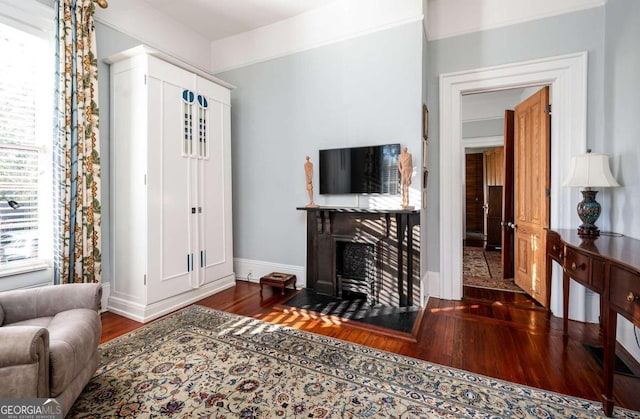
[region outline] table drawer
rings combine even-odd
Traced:
[[[565,260],[563,264],[565,269],[570,276],[576,280],[585,283],[589,283],[590,259],[588,255],[582,254],[570,248],[567,248],[565,254]]]
[[[560,235],[552,231],[548,231],[547,236],[547,252],[548,256],[560,263],[562,263],[564,245],[563,244]]]
[[[640,321],[640,274],[612,264],[610,274],[610,303],[626,317],[638,324]]]

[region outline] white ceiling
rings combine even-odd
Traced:
[[[513,110],[515,106],[540,89],[541,87],[535,87],[509,89],[491,92],[486,92],[475,94],[463,95],[461,102],[461,118],[462,122],[467,122],[492,119],[500,119],[504,117],[504,112],[507,108]]]
[[[329,4],[347,0],[143,0],[160,12],[189,27],[211,42],[281,21]],[[429,39],[437,39],[520,22],[602,5],[605,0],[538,0],[534,2],[505,0],[424,0],[424,7],[429,9],[425,23]],[[37,0],[46,3],[53,0]]]
[[[182,23],[212,41],[224,38],[248,31],[280,21],[328,4],[336,0],[178,0],[144,0],[150,5],[165,14]]]
[[[320,46],[414,21],[423,20],[430,38],[437,39],[461,33],[487,29],[604,4],[604,0],[537,0],[533,2],[521,0],[243,0],[108,0],[110,7],[96,11],[96,20],[157,49],[175,56],[200,68],[219,72]],[[479,13],[461,13],[468,9]],[[37,0],[49,4],[54,0]]]

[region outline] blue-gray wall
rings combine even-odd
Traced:
[[[430,142],[432,154],[438,154],[439,112],[439,78],[440,74],[524,61],[583,51],[588,51],[588,144],[596,151],[603,149],[604,115],[604,94],[603,90],[604,66],[604,6],[485,31],[432,41],[428,44],[428,74],[426,85],[428,92],[428,105],[431,113]],[[428,270],[439,272],[439,208],[431,205],[426,217],[431,232],[428,237]],[[429,179],[430,186],[439,183],[439,162],[437,159]],[[438,196],[430,195],[430,202],[437,202]]]
[[[640,40],[640,2],[636,0],[609,0],[605,6],[606,18],[605,45],[606,55],[604,81],[605,90],[604,107],[605,126],[604,133],[604,151],[610,155],[613,174],[622,186],[607,192],[612,196],[608,209],[603,207],[603,214],[611,216],[611,230],[640,239],[640,144],[640,50],[638,44]],[[637,343],[633,325],[619,316],[617,338],[636,359],[640,361],[640,347]]]
[[[414,155],[416,199],[412,204],[418,207],[422,112],[422,49],[423,31],[421,21],[219,74],[220,78],[237,86],[232,92],[232,134],[234,257],[276,263],[304,266],[306,257],[306,214],[295,209],[308,203],[303,166],[307,154],[315,164],[314,185],[318,184],[318,153],[319,149],[390,143],[405,144]],[[331,202],[318,195],[316,186],[316,202],[326,205]],[[355,205],[354,198],[345,198],[349,204]]]
[[[606,24],[605,45],[606,49],[604,114],[605,118],[604,151],[612,156],[611,162],[613,174],[623,187],[611,189],[612,198],[610,211],[612,220],[612,230],[625,233],[639,239],[640,236],[640,148],[640,2],[633,0],[610,0],[606,6]]]
[[[430,111],[428,208],[423,215],[423,269],[439,272],[439,175],[438,112],[439,74],[587,50],[589,54],[588,105],[588,145],[595,150],[613,154],[612,165],[614,173],[625,186],[613,192],[611,229],[622,231],[630,229],[640,238],[637,216],[638,177],[636,169],[640,164],[635,137],[638,130],[638,78],[634,69],[640,68],[640,57],[635,46],[638,36],[638,3],[633,0],[610,0],[605,6],[501,28],[425,43],[421,25],[416,23],[222,73],[219,77],[239,86],[232,94],[234,240],[236,257],[304,266],[304,215],[294,209],[306,203],[302,164],[307,153],[317,162],[317,149],[398,141],[409,146],[414,155],[414,164],[419,168],[421,114],[418,110],[425,96]],[[108,66],[100,64],[100,94],[103,183],[104,279],[109,280],[108,215]],[[97,29],[99,59],[141,43],[98,22]]]
[[[503,136],[504,128],[504,118],[498,118],[496,119],[482,120],[476,121],[464,122],[462,125],[462,138],[492,137],[497,136]]]

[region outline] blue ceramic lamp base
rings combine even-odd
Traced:
[[[582,192],[584,200],[577,204],[577,213],[583,224],[578,227],[578,235],[585,237],[598,237],[600,233],[595,223],[599,217],[601,212],[601,206],[595,199],[596,195],[598,191],[594,191],[588,188]]]

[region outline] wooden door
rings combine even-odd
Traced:
[[[484,202],[483,189],[483,153],[465,154],[465,179],[466,185],[465,189],[466,219],[466,232],[483,232],[484,228],[484,213],[483,206]]]
[[[504,147],[496,147],[483,151],[484,169],[484,182],[485,210],[484,232],[486,239],[486,250],[495,250],[502,247],[500,226],[502,213],[502,186],[504,182]],[[499,187],[499,193],[495,187]]]
[[[502,223],[501,222],[502,232],[502,261],[503,279],[514,278],[514,242],[513,229],[509,227],[514,221],[514,140],[515,133],[514,128],[514,110],[505,110],[504,125],[504,173]]]
[[[545,244],[546,236],[544,229],[549,226],[550,210],[549,196],[550,180],[550,116],[547,111],[549,95],[549,88],[545,87],[518,105],[515,110],[515,136],[514,151],[515,199],[514,203],[515,227],[514,239],[515,249],[515,283],[544,306],[548,307],[548,299],[545,274],[546,270]]]
[[[504,147],[494,147],[483,152],[484,160],[484,184],[486,188],[490,186],[502,186],[504,183]],[[488,193],[488,188],[485,191],[485,197]]]
[[[488,186],[488,204],[487,213],[486,250],[495,250],[502,247],[501,238],[501,234],[502,202],[503,186],[499,185]]]

